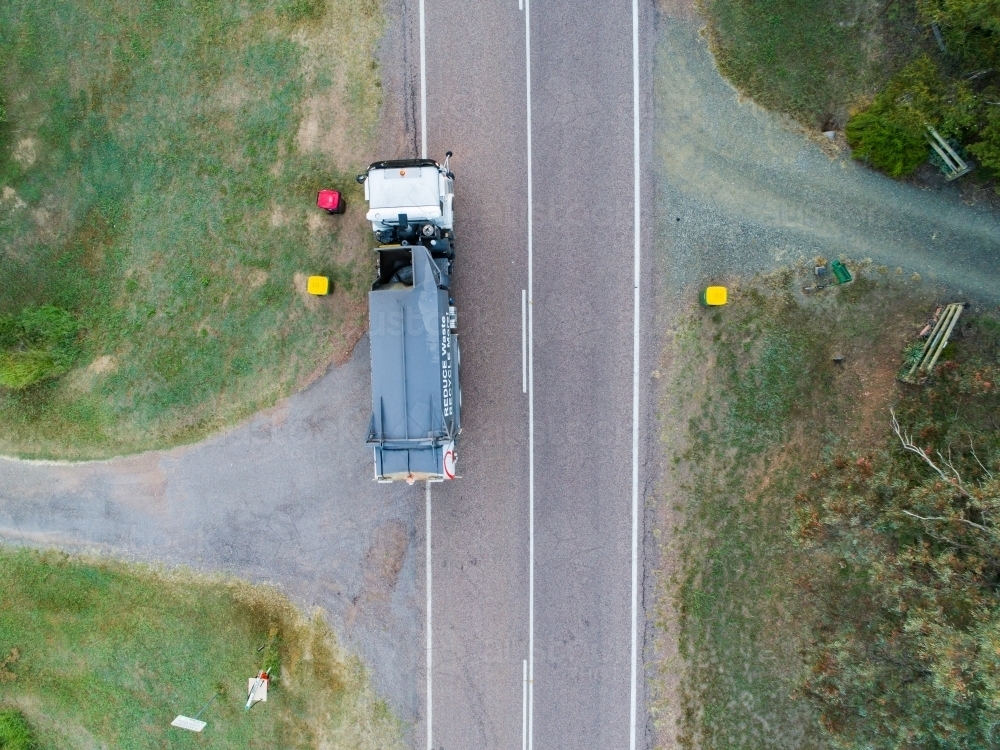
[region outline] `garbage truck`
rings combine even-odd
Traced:
[[[457,311],[451,291],[455,252],[453,228],[454,176],[449,167],[451,155],[449,151],[442,165],[431,159],[377,161],[356,178],[364,185],[367,212],[376,240],[376,274],[369,295],[372,401],[372,413],[366,441],[373,451],[375,479],[379,482],[447,481],[456,478],[456,441],[461,429],[460,357],[457,330]]]

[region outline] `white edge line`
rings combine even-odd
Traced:
[[[526,321],[527,309],[527,291],[522,289],[521,302],[522,341],[522,393],[527,393],[527,325]]]
[[[631,581],[631,671],[630,694],[630,750],[636,750],[637,736],[638,648],[638,575],[639,549],[638,545],[639,527],[639,417],[640,355],[641,213],[640,190],[640,102],[639,79],[639,23],[638,0],[632,0],[632,26],[634,162],[634,283],[633,328],[633,394],[632,435],[632,554]]]
[[[523,660],[522,704],[522,750],[527,750],[527,700],[528,678],[528,667],[527,660]]]
[[[529,569],[528,702],[527,750],[533,750],[534,624],[534,571],[535,567],[534,540],[535,507],[534,488],[534,423],[533,378],[533,210],[531,76],[530,15],[530,0],[524,0],[526,72],[526,132],[527,154],[527,258],[528,264],[527,317],[529,458]]]
[[[432,567],[431,521],[432,497],[431,483],[427,481],[426,486],[426,582],[426,666],[427,678],[426,694],[427,750],[432,750],[433,743],[432,734],[433,701],[432,696]]]
[[[420,74],[421,116],[421,158],[427,158],[427,127],[426,104],[426,72],[425,25],[424,0],[419,1]]]

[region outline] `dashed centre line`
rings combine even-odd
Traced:
[[[519,0],[519,8],[525,15],[527,200],[527,244],[528,288],[522,291],[522,391],[528,394],[529,463],[529,618],[528,657],[523,663],[522,750],[533,750],[534,623],[535,542],[533,342],[533,202],[530,0]],[[630,750],[636,749],[638,695],[638,621],[639,448],[640,288],[641,282],[640,125],[638,0],[632,0],[634,228],[633,371],[632,448],[632,544],[631,577]],[[427,639],[426,652],[427,750],[433,750],[432,651],[432,597],[431,484],[426,485],[426,537]],[[427,158],[426,62],[425,19],[424,0],[419,1],[421,158]]]
[[[533,200],[532,145],[531,66],[530,21],[530,0],[523,0],[525,19],[526,91],[526,144],[527,166],[527,263],[528,267],[527,310],[527,375],[529,450],[529,637],[527,667],[527,750],[533,750],[533,698],[534,676],[534,625],[535,539],[534,531],[535,515],[534,483],[535,477],[534,454],[534,403],[533,380]]]

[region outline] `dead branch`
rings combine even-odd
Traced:
[[[966,80],[972,81],[994,72],[994,69],[990,68],[972,72],[965,75]]]
[[[951,457],[951,450],[949,445],[948,452],[949,450],[949,456],[947,460],[943,457],[940,451],[936,451],[937,454],[941,461],[947,465],[952,471],[955,475],[957,479],[959,484],[964,483],[960,475],[953,465]]]
[[[970,434],[970,449],[977,463],[989,477],[991,480],[994,478],[992,473],[985,467],[979,459],[974,449],[973,440]]]
[[[945,517],[923,517],[906,510],[902,510],[903,513],[919,520],[926,521],[956,521],[970,526],[990,534],[991,530],[987,527],[960,517],[951,518]]]
[[[910,436],[903,433],[896,417],[893,409],[890,409],[892,420],[891,424],[895,433],[899,439],[903,448],[908,451],[914,453],[920,457],[934,470],[938,473],[942,480],[947,481],[951,481],[949,477],[928,457],[924,450],[914,445]]]
[[[961,544],[945,536],[936,534],[926,529],[925,533],[932,538],[960,549],[975,551],[977,548],[967,545]]]
[[[957,480],[950,477],[939,467],[930,458],[924,450],[915,445],[912,441],[912,437],[903,433],[894,412],[894,410],[890,409],[892,419],[891,424],[904,449],[917,455],[923,459],[940,477],[944,481],[954,486],[967,500],[972,498],[961,482],[960,476]]]

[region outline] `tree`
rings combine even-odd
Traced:
[[[959,358],[939,365],[935,381],[925,388],[905,392],[890,418],[889,441],[874,451],[834,456],[812,473],[808,488],[796,497],[796,533],[816,564],[800,580],[804,609],[812,623],[813,641],[806,651],[808,668],[800,692],[815,705],[832,746],[854,750],[973,750],[1000,746],[1000,431],[1000,323],[985,318],[964,329]]]
[[[949,52],[977,65],[985,67],[1000,62],[1000,0],[919,0],[918,5],[921,17],[928,23],[938,24],[944,34]]]

